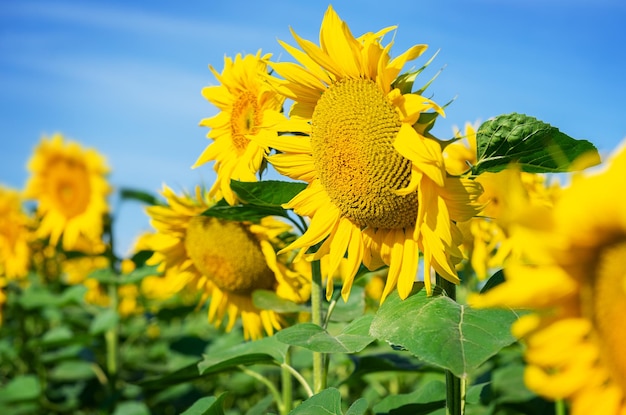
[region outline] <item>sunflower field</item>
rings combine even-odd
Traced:
[[[388,415],[626,414],[626,335],[619,322],[626,313],[626,197],[622,190],[626,176],[626,150],[620,149],[603,161],[593,143],[575,139],[533,116],[511,112],[452,132],[448,138],[435,137],[431,130],[448,106],[428,98],[436,80],[419,78],[434,56],[405,72],[405,66],[426,54],[426,44],[391,54],[394,26],[356,36],[330,6],[320,25],[319,43],[300,37],[294,28],[292,41],[279,41],[289,59],[274,60],[270,53],[239,54],[210,69],[217,81],[201,93],[219,112],[200,121],[209,141],[193,168],[213,167],[217,178],[210,186],[183,190],[112,188],[106,156],[59,133],[43,137],[26,164],[30,177],[24,189],[0,188],[0,411],[5,414],[226,415],[286,414]],[[117,255],[113,225],[119,205],[110,205],[112,194],[123,203],[141,201],[153,230],[137,236],[132,253]]]

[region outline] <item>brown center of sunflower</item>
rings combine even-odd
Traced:
[[[91,188],[88,173],[85,164],[70,160],[58,160],[50,164],[48,179],[50,184],[50,196],[55,206],[66,218],[70,219],[83,213],[87,210],[90,200]]]
[[[335,83],[326,90],[317,103],[313,114],[311,139],[313,160],[321,182],[333,203],[339,208],[343,216],[362,226],[390,229],[410,227],[415,224],[417,213],[417,192],[401,197],[393,192],[409,185],[411,174],[411,162],[400,155],[392,146],[401,126],[401,120],[395,108],[373,80],[351,79]]]
[[[624,316],[626,316],[626,241],[624,241],[603,249],[600,255],[599,264],[595,278],[593,313],[602,348],[603,354],[606,358],[607,365],[615,381],[621,386],[622,390],[626,390],[626,332],[623,328]]]
[[[198,270],[220,288],[225,291],[241,294],[247,294],[256,289],[272,289],[275,279],[273,272],[269,269],[259,243],[243,224],[237,222],[225,221],[210,217],[198,216],[190,220],[186,234],[185,245],[187,253]]]
[[[261,114],[258,108],[258,104],[256,96],[250,92],[242,92],[233,104],[231,114],[231,128],[232,140],[235,147],[240,153],[244,153],[249,141],[244,135],[251,134],[256,134],[257,127],[261,124]]]

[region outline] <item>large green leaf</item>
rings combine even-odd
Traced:
[[[473,309],[457,303],[449,298],[442,296],[430,297],[423,290],[402,301],[395,292],[381,306],[371,325],[370,334],[377,338],[403,347],[423,361],[449,370],[458,377],[466,377],[474,371],[484,362],[504,347],[514,342],[515,338],[510,333],[510,326],[517,318],[517,314],[510,310],[492,309]]]
[[[244,182],[231,180],[231,188],[242,202],[246,204],[250,204],[258,206],[273,207],[279,207],[288,202],[299,193],[306,188],[307,184],[299,182],[291,182],[272,180],[267,180],[259,182]]]
[[[216,398],[215,396],[200,398],[195,403],[180,415],[224,415],[223,404],[225,398],[227,394],[226,392]]]
[[[537,173],[560,172],[570,171],[574,166],[573,162],[584,154],[589,157],[581,167],[586,167],[599,163],[600,159],[598,152],[594,145],[588,141],[575,139],[563,133],[556,128],[533,117],[522,114],[512,113],[499,116],[482,124],[477,131],[477,163],[472,170],[473,175],[485,172],[496,172],[504,169],[514,162],[524,171]]]
[[[375,405],[373,409],[375,413],[411,414],[425,414],[445,406],[446,392],[446,386],[444,382],[434,380],[419,386],[414,392],[407,394],[389,395]]]
[[[199,373],[203,375],[220,372],[233,369],[240,365],[250,365],[262,363],[283,363],[287,352],[288,346],[273,336],[254,341],[243,343],[231,348],[209,353],[198,364]]]
[[[228,203],[223,200],[221,200],[213,206],[203,212],[201,215],[213,217],[224,220],[258,222],[262,219],[268,216],[276,216],[289,217],[287,211],[279,206],[261,206],[249,204],[241,204],[233,206],[228,205]]]
[[[145,403],[136,401],[125,401],[117,404],[115,410],[112,415],[150,415],[150,411],[148,407]]]
[[[327,388],[306,400],[289,413],[291,415],[318,415],[322,414],[327,415],[343,415],[341,399],[341,395],[338,389],[334,388]],[[346,415],[361,415],[365,414],[368,408],[367,402],[362,398],[354,402],[350,407],[346,413]]]
[[[0,403],[8,403],[29,400],[33,400],[38,398],[41,392],[41,386],[39,380],[36,375],[22,375],[14,378],[1,388],[0,389]]]
[[[62,362],[51,370],[49,373],[49,378],[59,381],[64,381],[69,382],[88,379],[95,377],[96,373],[94,367],[95,364],[86,361],[74,360],[72,361],[66,361]]]
[[[373,316],[371,315],[364,315],[348,325],[336,336],[331,335],[325,330],[319,326],[311,323],[301,323],[282,330],[276,334],[276,338],[284,343],[305,348],[316,352],[331,353],[355,353],[360,351],[375,340],[368,333]]]
[[[107,309],[97,314],[91,323],[89,330],[89,334],[100,334],[105,332],[110,329],[114,328],[119,322],[119,315],[116,310],[112,309]]]

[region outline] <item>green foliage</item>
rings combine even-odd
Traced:
[[[355,353],[362,350],[375,340],[368,333],[373,316],[371,315],[365,315],[358,318],[343,328],[339,334],[335,336],[328,333],[328,331],[317,325],[310,323],[301,323],[284,329],[277,333],[276,338],[280,341],[290,345],[299,346],[315,352],[330,353]]]
[[[442,296],[428,297],[424,290],[420,291],[403,301],[397,294],[392,294],[381,307],[373,320],[370,330],[372,336],[402,347],[426,362],[451,371],[456,376],[466,378],[474,374],[481,365],[501,349],[515,341],[510,332],[510,326],[517,316],[513,311],[493,309],[473,309]]]
[[[289,413],[292,415],[317,415],[321,414],[336,415],[344,415],[342,410],[341,395],[338,389],[334,388],[327,388],[303,402],[294,410]],[[365,414],[367,409],[367,403],[362,399],[358,399],[345,413],[345,415],[361,415]]]
[[[472,169],[472,173],[476,175],[485,172],[495,172],[503,170],[513,164],[517,165],[524,171],[535,173],[544,173],[567,172],[576,167],[583,168],[597,163],[601,160],[594,145],[588,141],[574,139],[550,125],[530,116],[514,113],[499,116],[482,124],[477,131],[477,163]],[[575,161],[583,155],[588,158],[583,166],[576,166]]]

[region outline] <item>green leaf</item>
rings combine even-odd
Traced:
[[[307,184],[298,182],[291,182],[272,180],[267,180],[259,182],[243,182],[235,180],[231,180],[231,188],[240,200],[246,204],[251,204],[256,206],[275,207],[279,207],[288,202],[294,197],[306,188]]]
[[[0,389],[0,403],[10,403],[37,399],[41,392],[41,386],[36,375],[21,375],[23,376],[18,376],[11,380]]]
[[[504,270],[499,270],[490,277],[480,291],[481,294],[485,293],[491,289],[504,282],[505,280]]]
[[[514,342],[515,338],[510,333],[510,326],[517,318],[517,314],[510,310],[494,309],[473,309],[455,302],[449,298],[443,296],[427,297],[425,291],[421,291],[402,301],[396,293],[392,294],[382,305],[375,316],[370,329],[370,334],[377,338],[403,347],[423,361],[449,370],[458,377],[466,377],[477,369],[484,362],[504,347]]]
[[[234,347],[205,355],[203,360],[198,363],[198,368],[201,375],[211,374],[233,369],[240,365],[250,365],[262,363],[280,363],[284,362],[288,346],[278,341],[274,336],[258,340],[244,343],[234,346]]]
[[[126,188],[120,188],[120,198],[123,200],[133,200],[141,202],[150,205],[156,205],[160,204],[159,200],[152,194],[144,191],[134,189]]]
[[[357,285],[353,285],[347,302],[342,299],[338,299],[334,309],[331,314],[330,321],[339,322],[350,322],[364,314],[365,306],[365,290],[363,286]],[[342,289],[338,285],[335,289],[337,293]],[[324,302],[325,312],[328,303]]]
[[[223,404],[225,398],[228,393],[224,392],[218,397],[205,397],[198,400],[190,407],[180,415],[224,415]]]
[[[213,217],[224,220],[258,222],[262,219],[268,216],[275,216],[288,217],[287,211],[280,207],[264,206],[250,205],[252,204],[230,206],[225,200],[221,200],[201,214],[203,215]]]
[[[413,414],[425,414],[437,409],[445,407],[446,391],[446,386],[444,382],[433,380],[422,386],[420,385],[414,392],[407,394],[390,395],[386,397],[373,407],[374,413]]]
[[[140,382],[139,386],[146,389],[165,389],[165,388],[198,379],[201,377],[198,368],[198,362],[191,364],[174,371],[163,376],[159,376],[148,378]]]
[[[291,410],[290,415],[318,415],[322,414],[327,415],[342,415],[341,406],[341,396],[339,391],[335,388],[328,388],[323,390],[319,393],[311,397],[304,401],[292,411]]]
[[[30,310],[52,306],[56,306],[59,299],[48,290],[40,286],[33,285],[28,287],[23,291],[18,300],[19,304],[25,309]]]
[[[396,353],[386,353],[384,354],[367,355],[365,356],[358,355],[350,356],[354,363],[355,368],[346,381],[351,382],[359,379],[368,374],[378,372],[390,372],[394,371],[403,372],[415,372],[422,368],[425,364],[419,361],[415,358],[409,355],[400,355]]]
[[[477,163],[472,170],[473,175],[485,172],[496,172],[507,168],[511,163],[515,163],[524,171],[536,173],[561,172],[571,171],[575,167],[587,167],[599,163],[600,159],[598,152],[593,144],[585,140],[576,140],[561,132],[556,128],[533,117],[522,114],[513,113],[499,116],[482,124],[477,131]],[[584,165],[576,166],[575,160],[584,153],[587,158]]]
[[[145,265],[141,267],[134,270],[126,275],[122,275],[119,279],[117,283],[121,285],[124,284],[135,284],[141,281],[146,277],[150,276],[159,275],[158,269],[158,265],[149,266]]]
[[[367,411],[369,406],[367,402],[364,398],[360,398],[354,402],[349,408],[345,415],[364,415]]]
[[[252,295],[253,304],[258,308],[264,310],[272,310],[281,313],[290,313],[307,311],[311,308],[305,305],[296,303],[278,296],[275,291],[265,290],[255,290]]]
[[[499,368],[493,372],[492,389],[498,403],[524,402],[536,398],[536,394],[528,389],[524,382],[524,365],[521,363],[515,363]]]
[[[311,323],[300,323],[282,330],[276,334],[276,338],[284,343],[305,348],[316,352],[329,353],[355,353],[360,351],[375,340],[368,333],[373,316],[371,315],[364,315],[345,327],[339,335],[333,336],[319,326]]]
[[[59,381],[74,381],[90,379],[95,376],[93,365],[95,364],[84,361],[75,360],[73,361],[66,361],[62,362],[51,370],[49,373],[50,378]]]
[[[134,401],[124,401],[126,402],[121,402],[117,404],[113,415],[150,415],[150,411],[148,407],[142,402]]]
[[[110,309],[106,309],[96,315],[91,324],[89,330],[90,335],[103,333],[110,329],[114,328],[119,322],[119,315],[116,310]]]

